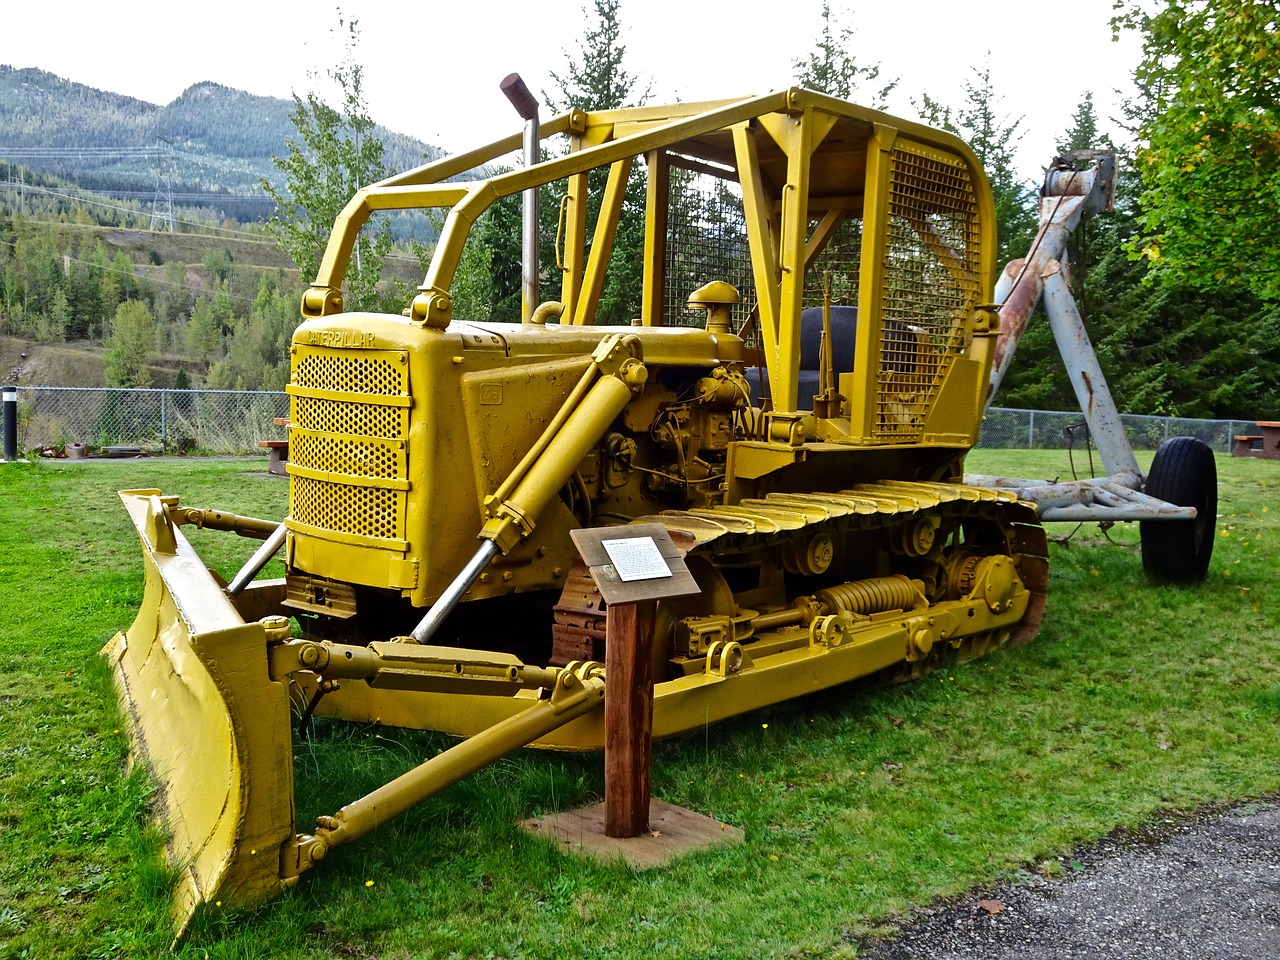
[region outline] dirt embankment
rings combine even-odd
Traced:
[[[103,387],[105,383],[102,344],[81,341],[57,344],[44,344],[23,338],[0,336],[0,379],[6,385],[74,387]],[[176,360],[169,362],[162,360],[151,368],[153,385],[159,387],[172,387],[180,363]]]

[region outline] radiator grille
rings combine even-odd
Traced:
[[[882,440],[910,442],[920,439],[927,416],[954,358],[964,352],[966,322],[980,294],[980,247],[977,200],[965,165],[960,159],[900,140],[893,152],[890,175],[889,232],[884,258],[882,357],[874,435]]]
[[[352,350],[300,347],[293,371],[290,449],[290,516],[294,523],[350,536],[380,540],[402,540],[408,472],[407,451],[409,409],[406,403],[409,393],[407,354],[402,351]],[[320,392],[339,396],[315,396]]]
[[[407,408],[364,403],[295,396],[293,400],[293,422],[298,428],[329,434],[337,434],[394,439],[402,437],[407,433]]]

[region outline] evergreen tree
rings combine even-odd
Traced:
[[[1062,154],[1074,150],[1099,149],[1115,149],[1109,136],[1102,133],[1099,124],[1092,91],[1085,90],[1072,118],[1072,126],[1060,136],[1057,148]]]
[[[191,357],[208,368],[222,353],[222,331],[210,301],[201,297],[193,308],[184,332],[186,350]]]
[[[569,50],[562,51],[569,63],[564,75],[553,72],[549,73],[557,88],[555,95],[542,94],[552,112],[575,108],[587,111],[609,110],[644,103],[649,97],[651,86],[647,82],[643,90],[639,89],[640,79],[625,68],[626,47],[622,40],[623,27],[620,15],[621,0],[593,0],[592,12],[583,9],[584,18],[589,24],[575,57]]]
[[[522,222],[521,199],[519,195],[501,199],[490,206],[473,227],[452,286],[456,316],[463,319],[520,323],[522,307]],[[544,189],[541,204],[542,214],[540,264],[553,267],[555,260],[547,242],[555,239],[555,223],[548,224],[549,207],[558,213],[559,197]],[[559,272],[543,268],[540,279],[540,291],[543,300],[556,299],[560,286]]]
[[[925,122],[954,133],[966,142],[976,155],[990,181],[994,196],[997,224],[997,266],[1001,267],[1010,260],[1025,255],[1037,230],[1036,193],[1028,182],[1017,174],[1014,162],[1014,151],[1023,134],[1019,130],[1023,118],[1011,120],[998,116],[998,108],[1002,99],[994,90],[989,67],[972,69],[972,77],[963,84],[964,101],[955,109],[925,94],[916,106]]]
[[[793,61],[798,80],[802,85],[814,90],[847,100],[853,100],[862,95],[861,88],[864,84],[875,84],[880,78],[880,63],[860,67],[850,52],[854,44],[854,31],[835,22],[828,1],[824,0],[821,11],[822,24],[819,36],[809,54]],[[882,110],[888,97],[899,81],[895,79],[869,94],[869,105]]]
[[[45,343],[58,343],[65,342],[67,331],[70,325],[71,315],[68,297],[61,288],[54,292],[51,305],[47,314],[42,317],[37,330],[38,339]]]
[[[563,51],[569,66],[564,74],[550,73],[558,88],[554,95],[542,94],[554,112],[574,108],[593,112],[643,104],[648,100],[652,84],[642,81],[625,67],[626,47],[622,41],[623,27],[620,15],[620,0],[593,0],[591,11],[583,10],[588,25],[577,52]],[[644,226],[644,183],[639,161],[633,167],[626,190],[616,234],[594,323],[600,324],[625,324],[639,314],[642,289]],[[600,170],[589,175],[588,244],[599,212],[599,203],[608,171]],[[544,198],[543,209],[555,215],[560,207],[557,198],[549,205]],[[544,223],[543,233],[554,239],[555,223]],[[491,263],[496,267],[502,262],[494,255]]]

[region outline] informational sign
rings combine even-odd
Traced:
[[[570,531],[571,538],[587,566],[606,604],[630,603],[700,593],[700,588],[689,572],[680,549],[673,542],[670,534],[661,523],[623,525]]]
[[[608,555],[620,580],[626,582],[672,577],[673,573],[667,564],[653,539],[646,537],[623,539],[606,539],[601,541],[602,546]]]

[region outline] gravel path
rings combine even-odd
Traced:
[[[1159,822],[1143,835],[1108,839],[1065,860],[1066,876],[1058,880],[1040,879],[971,896],[930,913],[889,940],[864,942],[859,956],[875,960],[968,960],[1103,958],[1107,960],[1270,960],[1280,956],[1280,804],[1274,798],[1184,820]]]

